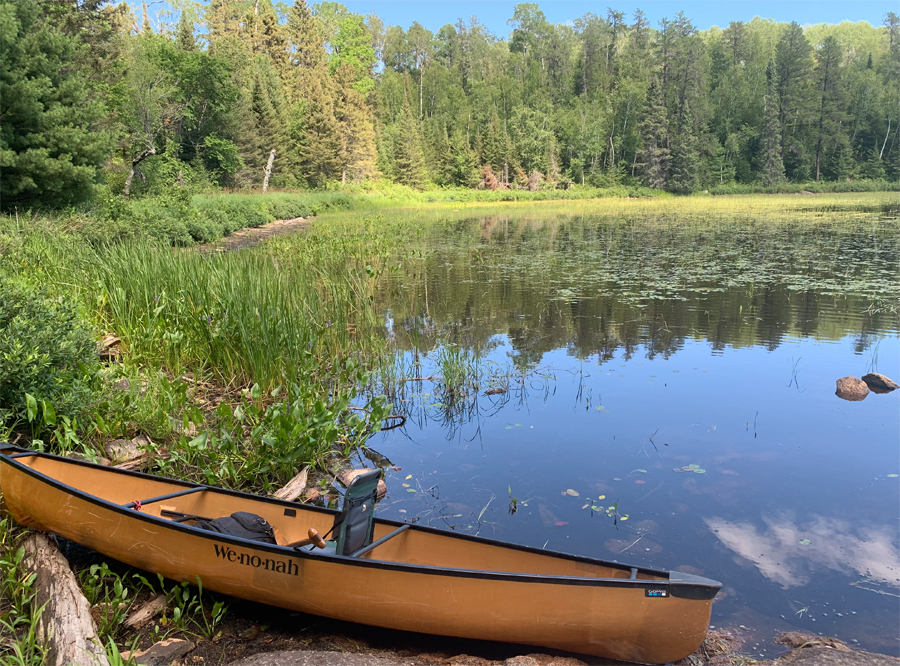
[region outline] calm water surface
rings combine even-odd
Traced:
[[[386,332],[396,349],[397,370],[387,385],[399,410],[410,416],[406,427],[378,435],[369,445],[403,470],[389,472],[389,496],[381,505],[382,515],[537,547],[700,574],[725,583],[713,610],[713,626],[745,626],[750,632],[749,651],[771,657],[774,633],[795,628],[835,636],[872,650],[900,654],[900,528],[900,391],[848,403],[834,396],[836,378],[876,371],[900,380],[898,268],[900,243],[895,221],[875,215],[867,222],[749,228],[645,226],[601,219],[559,218],[543,221],[489,218],[433,226],[418,257],[405,257],[380,294]],[[462,366],[457,384],[439,380]]]

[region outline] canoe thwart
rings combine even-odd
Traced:
[[[138,510],[144,505],[160,501],[164,501],[170,499],[190,494],[200,491],[209,489],[205,486],[198,486],[176,492],[141,500],[136,500],[121,506]]]
[[[385,536],[370,544],[352,553],[351,556],[355,557],[359,557],[369,552],[389,540],[403,532],[409,528],[410,524],[404,524],[404,525]]]

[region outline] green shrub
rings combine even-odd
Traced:
[[[0,423],[22,419],[26,413],[26,393],[52,404],[57,414],[75,416],[85,409],[91,397],[89,380],[99,367],[93,336],[73,305],[58,297],[51,296],[45,288],[33,286],[22,279],[0,272]]]

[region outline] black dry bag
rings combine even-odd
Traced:
[[[247,512],[235,512],[230,516],[209,520],[196,521],[194,527],[235,537],[272,544],[276,543],[272,526],[263,517]]]

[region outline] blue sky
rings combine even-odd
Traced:
[[[698,29],[706,29],[714,25],[725,27],[733,20],[749,21],[758,16],[787,22],[796,21],[802,25],[820,23],[838,23],[845,20],[854,21],[864,20],[879,26],[888,10],[900,13],[900,5],[897,1],[869,0],[785,0],[781,1],[763,0],[694,0],[678,2],[655,0],[638,2],[610,0],[603,2],[576,0],[544,0],[537,2],[549,20],[554,23],[564,23],[590,12],[604,16],[608,7],[624,12],[629,21],[635,9],[642,9],[654,27],[659,19],[673,16],[679,11],[684,11]],[[434,32],[447,23],[455,23],[458,18],[466,19],[474,15],[495,34],[505,37],[510,30],[506,22],[512,15],[513,7],[519,2],[506,0],[463,0],[450,2],[442,0],[345,0],[344,4],[352,11],[363,14],[375,11],[388,25],[400,25],[406,28],[415,20]]]

